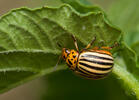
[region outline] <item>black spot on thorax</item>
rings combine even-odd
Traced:
[[[77,56],[73,55],[73,59],[74,58]]]
[[[72,65],[72,62],[68,59],[69,64]]]

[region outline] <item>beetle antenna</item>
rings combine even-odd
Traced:
[[[60,61],[62,56],[60,55],[56,64],[54,68],[54,71],[56,71],[56,69]]]

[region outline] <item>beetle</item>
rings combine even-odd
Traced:
[[[74,39],[74,44],[76,48],[76,50],[72,49],[64,48],[62,49],[62,53],[61,57],[65,60],[69,68],[76,74],[85,77],[83,78],[92,79],[99,79],[104,78],[112,71],[114,63],[114,59],[110,51],[111,49],[117,45],[117,43],[116,42],[113,46],[109,47],[104,47],[106,46],[100,47],[95,47],[92,49],[88,49],[92,46],[96,39],[96,37],[83,49],[80,51],[79,50],[75,36],[72,35],[73,41]]]

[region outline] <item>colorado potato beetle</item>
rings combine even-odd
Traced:
[[[62,53],[61,57],[65,60],[68,66],[75,74],[80,75],[86,78],[91,79],[99,79],[103,78],[109,74],[112,70],[114,63],[114,58],[112,56],[111,52],[108,50],[110,50],[117,45],[115,44],[111,47],[94,47],[93,49],[89,49],[92,45],[96,39],[95,37],[85,48],[80,51],[79,50],[76,39],[72,34],[73,41],[74,39],[74,44],[76,48],[76,50],[72,49],[71,50],[66,48],[64,48],[62,49]]]

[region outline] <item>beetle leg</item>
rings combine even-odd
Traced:
[[[97,47],[93,47],[93,50],[99,50],[101,48],[99,47],[95,46]]]
[[[111,47],[107,47],[103,46],[103,47],[100,48],[102,49],[111,50],[112,48]]]
[[[74,35],[72,35],[73,41],[74,39],[74,44],[76,48],[76,49],[79,53],[79,47],[78,49],[77,41]]]
[[[90,41],[92,42],[88,44],[85,49],[86,49],[90,48],[95,41],[96,39],[96,37],[94,37],[92,41]]]
[[[103,49],[110,50],[115,47],[119,45],[118,44],[116,41],[113,46],[109,47],[104,47],[106,46],[100,47]]]

